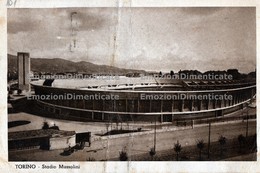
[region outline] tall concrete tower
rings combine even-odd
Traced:
[[[18,88],[22,90],[30,91],[30,62],[29,53],[19,52],[18,51],[17,57],[17,61],[18,77]]]

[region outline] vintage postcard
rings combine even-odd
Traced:
[[[50,172],[191,172],[256,172],[260,170],[258,164],[257,91],[257,25],[258,7],[255,1],[250,2],[235,1],[231,3],[191,2],[118,1],[89,3],[60,1],[53,2],[8,0],[2,3],[1,22],[3,26],[1,37],[2,46],[1,61],[3,84],[1,93],[5,99],[1,102],[2,110],[1,130],[6,134],[1,137],[3,152],[0,169],[16,172]]]

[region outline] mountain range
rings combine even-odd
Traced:
[[[70,72],[77,72],[91,74],[117,74],[138,73],[147,73],[143,70],[125,69],[112,66],[104,65],[99,65],[92,63],[84,61],[76,62],[71,61],[60,58],[47,59],[43,58],[30,58],[31,62],[31,71],[35,72],[48,73],[53,73],[51,74]],[[13,55],[9,54],[8,55],[8,71],[12,73],[13,72],[17,71],[17,57]]]

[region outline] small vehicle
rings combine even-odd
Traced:
[[[74,148],[71,148],[69,145],[69,147],[64,149],[63,153],[66,155],[70,155],[74,152]]]

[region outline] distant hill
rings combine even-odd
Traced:
[[[67,60],[59,58],[49,59],[35,58],[31,58],[31,71],[36,72],[40,72],[51,73],[55,74],[55,73],[76,72],[91,74],[117,74],[138,73],[145,73],[145,71],[143,70],[138,70],[128,69],[118,68],[113,66],[103,65],[98,65],[88,62],[82,61],[78,62],[74,62]],[[17,60],[16,56],[8,54],[8,72],[12,73],[16,73],[17,69]]]

